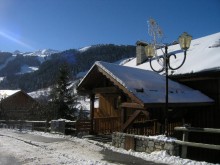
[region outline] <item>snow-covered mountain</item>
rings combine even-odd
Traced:
[[[15,56],[19,55],[28,56],[37,57],[37,58],[41,63],[49,59],[50,59],[50,55],[57,53],[61,52],[60,51],[51,49],[42,49],[44,50],[39,50],[32,52],[23,52],[25,53],[19,52],[20,53],[14,52],[13,55]]]
[[[61,51],[50,49],[42,49],[44,50],[40,50],[32,52],[28,52],[22,53],[21,52],[18,54],[22,54],[24,56],[36,56],[43,57],[50,56],[52,54],[58,53]]]
[[[61,52],[60,51],[51,49],[42,49],[44,50],[40,50],[32,52],[21,52],[17,50],[12,53],[8,53],[6,57],[3,52],[0,53],[1,59],[0,67],[0,71],[4,69],[9,68],[9,70],[13,70],[11,69],[11,66],[15,66],[20,68],[13,69],[16,71],[12,74],[21,74],[28,73],[36,71],[43,62],[49,59],[50,59],[50,55],[57,53]],[[23,58],[20,57],[22,56]],[[16,64],[13,64],[14,63]],[[5,73],[5,70],[4,71]]]

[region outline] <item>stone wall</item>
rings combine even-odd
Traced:
[[[180,155],[179,154],[179,145],[175,143],[175,141],[171,139],[164,137],[159,136],[155,138],[153,137],[143,136],[128,134],[116,132],[112,134],[112,145],[119,148],[123,148],[128,150],[131,149],[135,151],[142,152],[150,153],[156,151],[166,150],[168,154],[176,156]]]
[[[63,120],[52,120],[51,123],[51,132],[56,133],[66,134],[65,133],[65,121]]]

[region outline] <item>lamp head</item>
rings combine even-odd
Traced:
[[[187,51],[185,50],[189,49],[192,38],[193,37],[189,35],[189,34],[185,32],[180,36],[178,37],[180,38],[178,38],[181,49]]]
[[[148,58],[151,58],[155,56],[155,49],[153,44],[147,44],[149,45],[145,46],[145,52]]]

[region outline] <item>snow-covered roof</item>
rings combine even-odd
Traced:
[[[21,90],[0,90],[0,100],[3,99],[4,99],[20,91]]]
[[[173,73],[174,75],[192,73],[200,72],[210,70],[220,70],[220,32],[211,35],[196,39],[195,39],[191,41],[191,45],[187,53],[186,61],[185,61],[184,65]],[[177,44],[168,47],[168,53],[174,53],[177,55],[177,59],[175,60],[173,56],[171,59],[171,66],[177,67],[176,66],[181,63],[181,59],[183,59],[183,52],[180,48],[179,44]],[[134,59],[125,64],[125,66],[133,67],[147,70],[151,70],[149,63],[150,62],[146,62],[137,66],[136,63],[136,58],[134,58]],[[159,68],[162,66],[158,65],[157,60],[154,60],[152,64],[155,68]],[[162,51],[159,49],[157,52],[158,56],[163,55]]]
[[[119,83],[137,98],[144,103],[148,104],[152,104],[165,103],[165,77],[155,72],[141,69],[123,66],[118,65],[104,62],[96,62],[93,67],[96,66],[100,67],[103,70],[115,80]],[[196,103],[213,102],[213,100],[200,92],[196,90],[190,88],[175,81],[169,80],[169,103]],[[87,75],[90,73],[91,69]]]

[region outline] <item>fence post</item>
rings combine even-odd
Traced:
[[[23,125],[23,124],[21,120],[19,122],[19,131],[21,132],[23,128],[22,129]]]
[[[186,158],[187,154],[187,146],[186,145],[182,145],[182,151],[181,156],[182,158]],[[183,131],[183,137],[182,141],[186,141],[187,143],[188,139],[188,132],[187,131]]]
[[[45,127],[44,132],[47,132],[49,127],[49,121],[47,119],[45,122]]]

